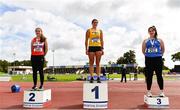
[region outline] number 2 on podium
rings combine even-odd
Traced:
[[[96,86],[92,89],[91,88],[91,92],[94,92],[95,90],[95,99],[99,99],[99,88],[100,87]]]
[[[35,101],[34,97],[35,99],[35,93],[30,93],[29,96],[30,96],[29,101]]]

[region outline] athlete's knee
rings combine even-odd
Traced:
[[[162,78],[162,74],[160,73],[156,73],[156,75],[158,78]]]
[[[94,62],[90,61],[89,64],[91,66],[93,66]]]
[[[98,62],[96,62],[96,66],[99,67],[100,67],[100,63]]]

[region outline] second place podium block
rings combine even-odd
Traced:
[[[108,86],[106,81],[104,81],[100,83],[94,83],[84,82],[83,87],[83,108],[108,108]]]
[[[41,108],[45,107],[50,104],[51,100],[51,89],[47,89],[45,90],[40,90],[42,91],[35,90],[31,91],[33,90],[25,90],[24,92],[23,107],[28,108]]]

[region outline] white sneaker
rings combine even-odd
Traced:
[[[146,97],[152,97],[152,94],[149,90],[146,95],[148,96]]]
[[[161,97],[165,97],[165,94],[162,92],[160,92],[159,96]]]

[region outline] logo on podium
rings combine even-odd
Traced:
[[[51,101],[51,89],[46,89],[48,90],[25,90],[24,92],[23,107],[28,108],[41,108],[45,107],[49,105]]]
[[[83,85],[83,108],[108,108],[108,89],[107,82],[103,81],[101,82],[103,83],[93,83],[85,82]]]

